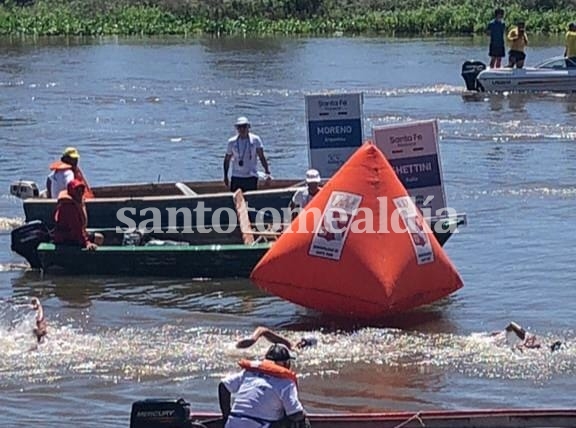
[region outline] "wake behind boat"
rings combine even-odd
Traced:
[[[487,68],[485,64],[479,61],[466,61],[462,66],[461,75],[465,81],[467,90],[481,92],[552,92],[571,93],[576,92],[576,62],[563,57],[555,57],[546,60],[533,67],[515,68],[501,68],[493,69]]]

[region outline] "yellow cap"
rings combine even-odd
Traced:
[[[62,157],[69,157],[75,159],[79,159],[80,156],[78,151],[77,149],[72,147],[69,147],[64,150]]]

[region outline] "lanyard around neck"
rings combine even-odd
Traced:
[[[246,151],[250,145],[251,141],[249,135],[243,149],[242,154],[239,160],[244,160]],[[237,149],[239,156],[240,154],[240,146],[239,144],[240,136],[238,136],[236,142]],[[249,151],[249,159],[251,159],[252,158],[251,153],[251,151]]]

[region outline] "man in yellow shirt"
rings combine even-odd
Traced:
[[[510,48],[509,53],[509,62],[508,67],[513,68],[513,67],[522,68],[526,57],[525,50],[528,43],[528,39],[525,30],[525,22],[518,22],[517,25],[510,30],[507,36]]]
[[[564,55],[566,58],[566,66],[569,68],[576,68],[576,23],[573,22],[569,24],[568,32],[566,34],[566,47]]]

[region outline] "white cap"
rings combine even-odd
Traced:
[[[309,169],[306,173],[306,180],[305,178],[306,183],[319,183],[321,182],[321,178],[318,170],[314,169]]]
[[[235,123],[235,126],[248,125],[250,125],[250,123],[247,117],[241,116],[242,117],[238,117]]]

